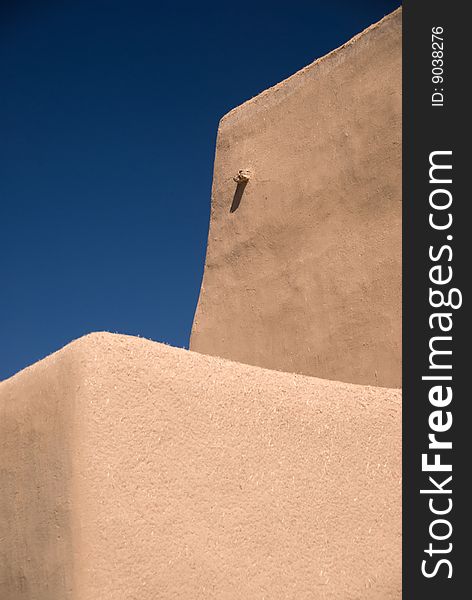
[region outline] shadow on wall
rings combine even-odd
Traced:
[[[230,213],[234,213],[238,208],[240,204],[244,191],[248,182],[247,179],[246,181],[242,181],[238,182],[236,188],[230,209]]]

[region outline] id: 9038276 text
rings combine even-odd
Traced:
[[[442,26],[432,27],[431,70],[431,79],[433,86],[431,101],[433,107],[440,107],[444,106],[444,29]]]

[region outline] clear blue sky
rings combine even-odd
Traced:
[[[1,0],[0,11],[0,380],[91,331],[104,330],[142,336],[186,348],[203,271],[208,225],[214,148],[218,121],[224,113],[336,47],[398,6],[396,1],[345,0],[294,2],[164,2],[157,0],[119,0],[39,1]]]

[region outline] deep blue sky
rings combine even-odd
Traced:
[[[187,346],[203,270],[209,214],[214,147],[218,122],[224,113],[336,47],[398,6],[398,1],[341,0],[296,2],[170,2],[140,0],[0,1],[0,380],[86,333],[101,330],[139,335],[178,346]]]

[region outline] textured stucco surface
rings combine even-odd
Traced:
[[[210,227],[204,278],[191,336],[191,350],[278,370],[303,373],[329,379],[391,387],[401,387],[401,10],[393,13],[335,51],[224,116],[219,126],[214,171]],[[232,179],[242,169],[249,169],[252,176],[244,188]]]
[[[400,391],[347,384],[262,369],[126,336],[101,333],[79,339],[53,355],[0,384],[0,596],[1,600],[222,599],[388,599],[401,597],[401,410]]]

